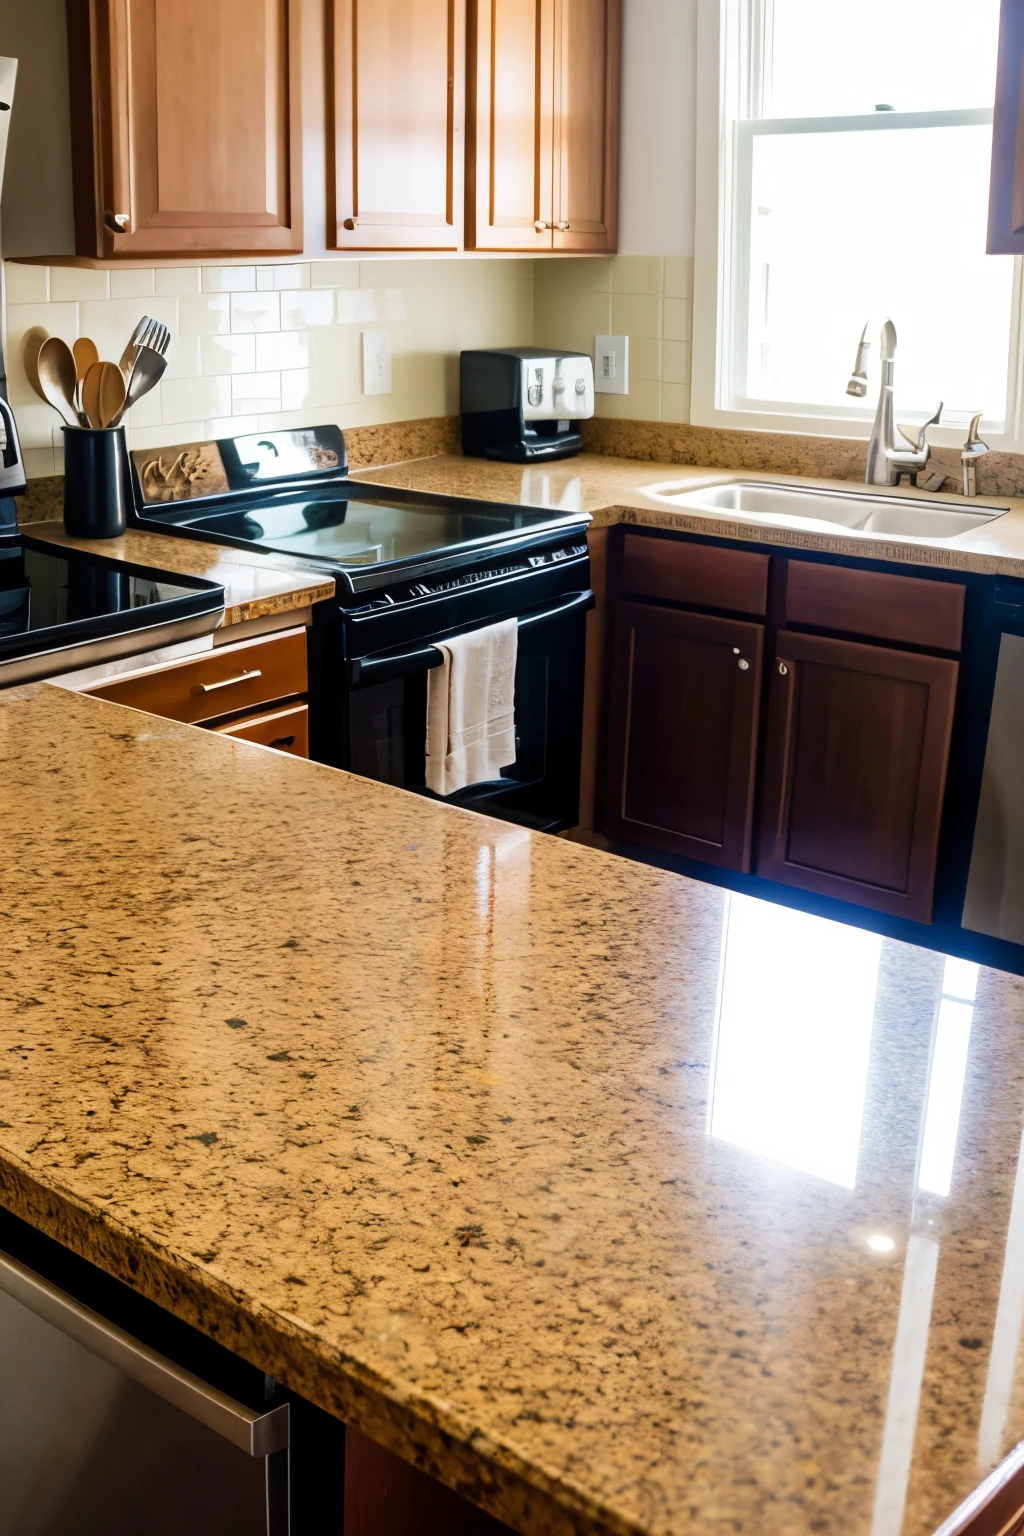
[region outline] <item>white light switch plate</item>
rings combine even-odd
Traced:
[[[391,370],[391,344],[389,331],[364,331],[362,335],[363,355],[363,391],[365,395],[390,394],[392,389]]]
[[[594,387],[596,392],[628,395],[628,336],[599,336],[595,337]]]

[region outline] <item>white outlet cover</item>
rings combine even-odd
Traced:
[[[628,376],[628,357],[629,339],[627,335],[611,336],[595,336],[594,388],[596,392],[626,395],[629,391]]]
[[[391,346],[390,331],[363,331],[362,336],[363,358],[363,393],[367,395],[390,394],[392,389],[391,364]]]

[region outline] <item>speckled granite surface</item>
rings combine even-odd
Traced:
[[[646,489],[663,483],[690,488],[754,475],[761,482],[785,483],[793,478],[760,469],[713,469],[584,453],[546,466],[521,466],[447,455],[360,472],[357,477],[397,487],[487,499],[518,505],[542,505],[591,512],[596,527],[625,523],[755,542],[780,548],[809,549],[873,559],[967,571],[1024,576],[1024,499],[998,498],[998,505],[1010,510],[987,525],[949,540],[902,541],[894,537],[865,536],[768,526],[735,514],[680,509],[653,498]],[[960,512],[995,503],[988,497],[973,503],[948,493],[938,498]],[[802,472],[798,483],[804,487],[819,485],[851,493],[849,482],[819,479]],[[908,487],[884,493],[912,498],[927,494]]]
[[[768,1043],[752,1070],[715,1042],[724,892],[209,733],[38,684],[0,694],[0,766],[8,847],[0,896],[0,1201],[527,1533],[748,1533],[752,1536],[927,1536],[1024,1432],[1024,1376],[1014,1365],[1022,1300],[1020,1234],[1006,1246],[1024,1122],[1024,983],[986,971],[978,983],[950,1195],[944,1200],[915,1188],[943,958],[859,933],[829,968],[808,969],[821,947],[800,913],[772,947],[772,974],[728,931],[740,989],[735,1014]],[[862,1083],[850,1109],[850,996],[863,989],[866,940],[880,955]],[[826,1169],[840,1094],[854,1188]],[[786,1035],[787,1009],[808,989],[815,1030],[802,1044]],[[796,1158],[755,1150],[783,1124],[805,1126]],[[710,1101],[741,1133],[708,1135]]]
[[[130,529],[117,538],[97,540],[72,539],[65,533],[62,521],[33,524],[28,530],[33,538],[63,547],[72,547],[114,559],[121,559],[167,571],[198,576],[220,583],[225,589],[224,625],[295,611],[334,595],[335,581],[320,571],[277,568],[269,557],[189,539]]]

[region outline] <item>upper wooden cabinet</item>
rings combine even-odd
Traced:
[[[71,78],[77,247],[80,254],[104,257],[168,255],[295,252],[302,248],[298,40],[298,0],[67,0]]]
[[[991,253],[1024,253],[1024,9],[1018,0],[1002,0],[994,122],[987,250]]]
[[[459,249],[462,233],[463,183],[465,34],[465,0],[327,0],[328,40],[328,243],[342,249]]]
[[[468,51],[466,249],[612,251],[617,243],[618,112],[621,35],[621,0],[469,0]]]

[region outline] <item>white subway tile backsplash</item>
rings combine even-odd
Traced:
[[[348,288],[357,287],[360,282],[360,262],[355,259],[312,262],[310,269],[310,285],[314,288]]]
[[[661,336],[661,299],[659,295],[612,294],[611,333],[640,337],[657,338]]]
[[[49,297],[52,302],[104,299],[109,295],[109,272],[105,270],[58,266],[50,269]]]
[[[202,268],[202,292],[207,293],[255,291],[256,285],[256,266],[246,266],[219,266]]]
[[[166,295],[198,295],[202,290],[202,269],[195,267],[189,268],[157,268],[154,274],[156,293]]]
[[[115,269],[110,271],[110,297],[115,298],[133,298],[152,297],[156,292],[155,280],[157,275],[153,269]]]
[[[300,263],[296,264],[259,266],[256,270],[256,291],[293,290],[308,289],[310,285],[310,263]]]
[[[163,424],[130,431],[130,445],[133,450],[140,448],[159,450],[193,442],[205,441],[208,437],[206,424],[201,420],[190,419],[186,421],[176,422],[167,422]]]
[[[5,265],[6,298],[7,304],[24,303],[45,303],[48,299],[48,277],[49,271],[48,267],[12,261]]]
[[[311,326],[331,326],[334,321],[334,289],[322,289],[307,291],[285,292],[280,295],[280,323],[283,330],[300,329]]]
[[[661,419],[666,422],[675,423],[688,423],[690,419],[690,386],[664,382],[662,386]]]
[[[163,419],[165,423],[183,422],[206,417],[229,415],[233,409],[231,399],[231,380],[227,377],[210,377],[206,378],[173,380],[164,379],[162,383]]]
[[[130,423],[132,446],[159,449],[210,436],[332,421],[347,426],[458,412],[458,351],[516,341],[592,352],[595,335],[623,330],[631,337],[631,390],[625,397],[598,397],[601,415],[685,422],[689,414],[692,258],[648,257],[514,259],[432,258],[410,257],[363,259],[100,269],[6,263],[7,357],[11,395],[32,474],[61,472],[63,442],[55,413],[30,390],[20,358],[26,332],[34,326],[70,341],[86,333],[115,361],[141,314],[149,312],[169,325],[173,339],[163,383],[135,406]],[[393,390],[389,396],[363,397],[360,333],[368,325],[387,327],[393,338]]]
[[[664,362],[662,376],[666,382],[683,385],[690,385],[691,353],[691,343],[687,341],[666,340],[663,344]]]
[[[229,332],[231,328],[231,295],[225,294],[202,294],[181,296],[177,301],[179,331],[181,335],[204,337]]]
[[[659,257],[641,256],[616,256],[611,262],[611,285],[613,293],[640,294],[660,296],[663,291],[663,259]]]
[[[339,324],[358,324],[376,321],[381,315],[376,291],[371,289],[354,289],[350,290],[338,290],[336,294],[336,319]]]
[[[205,424],[205,432],[209,438],[216,438],[243,435],[258,432],[260,428],[258,415],[245,414],[210,418]]]
[[[250,334],[220,334],[197,338],[200,351],[200,368],[196,371],[204,376],[215,376],[246,372],[251,373],[256,370],[256,337]]]
[[[253,338],[255,346],[255,369],[262,370],[297,368],[309,365],[312,347],[310,332],[305,330],[287,330],[261,334]]]
[[[276,292],[231,293],[231,332],[273,331],[280,329],[280,295]]]
[[[239,414],[256,413],[281,409],[281,372],[270,371],[247,374],[233,375],[231,380],[232,388],[232,409]]]
[[[668,339],[682,341],[690,341],[692,333],[692,305],[689,300],[670,298],[665,300],[664,336]]]

